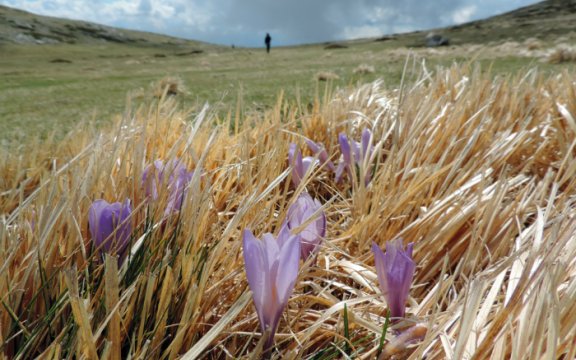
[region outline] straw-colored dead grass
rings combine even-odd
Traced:
[[[336,73],[328,71],[321,71],[317,73],[316,72],[315,78],[316,80],[321,81],[326,81],[337,80],[340,78],[339,77]]]
[[[362,75],[371,74],[375,72],[374,66],[366,64],[361,64],[352,70],[354,74]]]
[[[427,329],[424,340],[407,348],[388,331],[386,357],[439,359],[574,358],[576,354],[576,120],[576,87],[569,75],[543,79],[535,71],[515,79],[494,78],[481,72],[456,67],[433,74],[424,71],[420,80],[398,92],[387,93],[375,83],[318,103],[310,113],[300,114],[282,103],[259,118],[214,120],[207,111],[181,112],[171,97],[125,116],[110,132],[79,131],[57,145],[38,145],[19,156],[13,153],[0,157],[0,291],[1,296],[0,351],[7,358],[166,358],[258,358],[259,328],[243,269],[241,231],[248,226],[257,234],[278,231],[286,210],[298,191],[291,190],[286,158],[289,142],[303,143],[303,135],[324,143],[332,154],[338,154],[337,135],[342,131],[358,136],[365,126],[373,130],[379,155],[374,181],[367,187],[354,181],[339,186],[327,172],[313,171],[302,184],[326,205],[328,233],[316,266],[303,263],[295,291],[281,320],[273,358],[341,357],[345,347],[343,309],[348,304],[351,350],[359,359],[375,358],[386,306],[379,293],[370,246],[372,240],[381,245],[399,235],[415,243],[417,270],[408,307],[408,323],[418,323],[420,335]],[[87,224],[87,211],[93,199],[121,200],[130,196],[134,205],[132,259],[118,270],[113,259],[98,260],[92,251]],[[144,166],[155,159],[179,158],[196,171],[181,213],[164,223],[161,219],[166,198],[147,206],[139,183]]]
[[[152,84],[151,83],[152,92],[154,97],[160,98],[164,96],[173,96],[184,93],[188,93],[181,78],[172,76],[167,76]]]
[[[560,45],[555,48],[547,55],[546,60],[549,63],[554,64],[558,64],[568,62],[576,62],[576,48],[569,46],[565,45]]]

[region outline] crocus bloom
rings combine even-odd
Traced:
[[[292,174],[292,184],[297,188],[306,173],[311,166],[315,166],[319,161],[313,157],[303,157],[296,144],[291,143],[289,149],[288,158],[289,156],[289,164],[293,167]]]
[[[309,139],[306,139],[306,142],[309,148],[315,156],[317,156],[319,160],[322,165],[326,164],[326,165],[331,171],[335,171],[335,167],[333,163],[329,158],[329,156],[325,148],[322,143],[317,143]]]
[[[127,248],[132,231],[132,225],[129,218],[132,211],[129,199],[126,199],[124,203],[117,202],[110,204],[104,200],[97,200],[93,202],[89,210],[89,218],[88,216],[89,227],[94,245],[102,252],[118,254],[122,258]]]
[[[374,255],[377,274],[381,291],[385,298],[390,310],[390,316],[396,320],[405,316],[405,305],[410,289],[415,269],[415,263],[412,259],[413,243],[408,244],[407,249],[404,250],[402,238],[398,238],[386,244],[386,251],[384,254],[377,244],[373,242],[372,247],[372,251]]]
[[[372,132],[368,129],[364,129],[361,138],[361,143],[349,139],[344,133],[340,133],[338,138],[342,154],[342,158],[336,170],[335,181],[339,183],[345,171],[346,171],[351,178],[355,172],[356,167],[361,168],[370,161],[373,150],[371,144]],[[371,168],[365,169],[365,186],[371,181]]]
[[[182,166],[176,170],[176,172],[173,177],[169,182],[168,189],[170,193],[167,206],[165,210],[165,215],[169,215],[169,214],[180,210],[186,193],[186,188],[192,179],[194,172],[188,172],[186,168]]]
[[[304,261],[312,254],[316,253],[319,249],[320,244],[326,233],[326,216],[322,210],[312,218],[315,213],[322,207],[318,200],[314,199],[307,193],[302,193],[293,205],[289,209],[283,227],[289,230],[293,230],[306,223],[309,223],[299,234],[301,239],[301,256]]]
[[[142,184],[145,190],[147,196],[153,200],[157,200],[159,195],[157,190],[166,182],[166,187],[169,192],[168,201],[165,213],[167,215],[180,210],[186,190],[186,187],[191,180],[194,172],[188,171],[184,164],[178,159],[174,159],[165,164],[160,160],[155,160],[153,164],[149,164],[144,170],[142,176]]]
[[[269,335],[265,343],[265,351],[273,345],[275,333],[283,310],[287,304],[288,300],[292,293],[297,279],[300,254],[300,236],[292,235],[287,231],[280,231],[277,241],[271,233],[264,234],[261,241],[256,238],[248,228],[243,231],[243,252],[245,264],[245,269],[249,285],[253,293],[253,299],[263,334],[269,329]]]

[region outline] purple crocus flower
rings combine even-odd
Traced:
[[[261,241],[256,238],[248,228],[243,231],[243,252],[245,264],[245,269],[249,285],[253,293],[253,300],[260,322],[262,334],[269,329],[269,335],[265,343],[265,350],[269,350],[274,341],[274,336],[282,313],[294,289],[298,274],[300,251],[300,236],[292,235],[287,231],[281,231],[277,239],[270,233],[263,234]]]
[[[192,179],[194,173],[193,171],[189,172],[187,170],[183,165],[175,170],[175,174],[173,176],[169,181],[168,189],[170,193],[167,206],[165,210],[165,215],[168,215],[181,209],[183,202],[185,196],[187,191],[187,186]]]
[[[363,168],[366,162],[369,162],[373,151],[371,144],[372,132],[368,129],[364,129],[361,138],[361,144],[353,140],[349,140],[345,133],[340,133],[338,138],[342,154],[342,158],[336,170],[335,179],[339,183],[345,171],[351,178],[356,171],[356,167]],[[371,167],[365,170],[365,186],[371,181]]]
[[[293,205],[288,210],[286,218],[282,227],[290,231],[308,222],[308,225],[299,233],[301,240],[301,256],[304,261],[312,254],[315,254],[319,249],[320,244],[326,233],[326,217],[323,211],[316,214],[314,219],[312,219],[313,215],[322,207],[318,200],[314,199],[307,193],[302,193]]]
[[[326,165],[331,171],[335,171],[335,167],[333,163],[330,159],[328,154],[325,148],[322,143],[317,143],[309,139],[306,139],[306,142],[309,148],[315,156],[317,156],[323,166],[325,163]]]
[[[149,164],[144,170],[142,176],[142,185],[144,188],[147,196],[153,200],[157,200],[159,196],[159,190],[166,181],[166,187],[169,192],[168,201],[165,211],[166,216],[181,209],[182,202],[186,192],[186,188],[193,176],[194,171],[188,171],[184,164],[178,159],[174,159],[165,164],[160,160],[155,160],[153,164]]]
[[[102,253],[113,253],[118,254],[121,259],[127,248],[132,231],[132,225],[129,219],[132,211],[129,198],[124,203],[116,202],[111,204],[104,200],[95,200],[90,207],[88,220],[89,224],[89,229],[95,246]]]
[[[310,166],[315,166],[319,161],[313,157],[303,157],[296,144],[291,143],[289,149],[288,155],[289,159],[289,164],[293,167],[292,174],[292,183],[294,187],[298,187],[304,176],[307,172]]]
[[[397,320],[404,317],[405,313],[405,306],[411,286],[416,265],[412,258],[413,247],[413,243],[409,243],[405,251],[401,237],[387,243],[385,253],[381,250],[377,244],[373,242],[372,247],[372,251],[374,255],[377,274],[381,291],[385,298],[389,308],[391,318]]]

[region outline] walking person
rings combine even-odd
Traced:
[[[269,33],[267,33],[265,38],[265,42],[267,53],[271,52],[270,51],[271,45],[271,39],[272,39]]]

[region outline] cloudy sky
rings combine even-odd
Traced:
[[[274,45],[286,45],[366,37],[416,30],[421,30],[456,24],[486,17],[538,2],[540,0],[0,0],[1,4],[44,15],[84,20],[114,26],[161,33],[186,38],[227,45],[250,46],[260,46],[267,31],[271,33]]]

